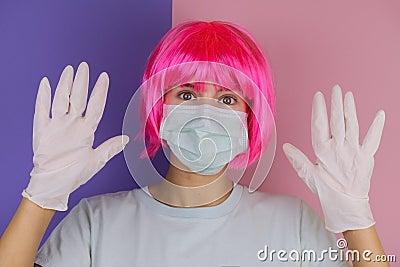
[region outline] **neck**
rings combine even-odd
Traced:
[[[165,180],[155,185],[149,186],[149,190],[152,196],[158,201],[170,206],[177,207],[208,207],[218,205],[228,198],[233,188],[233,182],[227,178],[226,172],[227,166],[224,167],[219,173],[212,175],[203,175],[183,170],[179,167],[175,167],[174,164],[171,164],[166,175]]]

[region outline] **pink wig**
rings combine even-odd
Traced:
[[[192,81],[205,81],[211,78],[213,82],[235,91],[239,91],[248,102],[250,106],[248,118],[248,126],[249,148],[245,155],[239,155],[229,165],[235,167],[242,166],[245,161],[248,166],[259,159],[261,152],[268,144],[272,123],[265,120],[265,102],[260,99],[260,92],[266,100],[274,117],[275,114],[275,101],[272,77],[269,65],[260,48],[248,32],[239,26],[226,22],[214,21],[216,22],[185,22],[174,27],[164,36],[149,58],[143,78],[143,84],[148,83],[142,90],[141,94],[142,100],[141,115],[145,122],[144,127],[147,154],[152,157],[157,152],[161,145],[159,130],[163,114],[163,96],[165,89],[174,87]],[[204,64],[208,62],[213,62],[219,64]],[[154,89],[160,86],[164,88],[160,90]],[[258,91],[255,95],[254,90]]]

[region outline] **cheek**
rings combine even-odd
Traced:
[[[243,103],[243,111],[247,113],[249,113],[249,109],[248,105],[244,102]]]
[[[238,110],[244,112],[249,113],[249,108],[246,102],[242,101],[240,101],[238,107],[237,111]]]
[[[173,93],[171,89],[170,91],[165,94],[164,97],[164,104],[170,105],[177,104],[177,99],[175,98]]]
[[[239,94],[237,98],[238,102],[236,106],[236,110],[243,112],[249,113],[250,110],[249,105],[251,103],[247,101],[249,100],[246,100],[240,95]]]

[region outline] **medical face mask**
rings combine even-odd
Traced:
[[[233,110],[220,108],[206,104],[200,105],[164,105],[164,114],[160,129],[160,137],[166,141],[170,149],[177,159],[193,172],[205,175],[211,175],[220,172],[226,164],[233,160],[237,155],[245,152],[248,147],[247,113]]]

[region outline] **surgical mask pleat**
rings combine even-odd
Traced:
[[[204,104],[202,105],[164,105],[164,115],[160,129],[160,135],[167,143],[172,152],[183,164],[193,171],[202,174],[215,174],[222,170],[222,168],[239,154],[244,153],[247,149],[247,113],[224,109]]]

